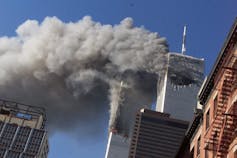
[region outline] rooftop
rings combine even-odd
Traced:
[[[44,127],[46,119],[46,113],[44,108],[40,107],[32,106],[33,105],[28,105],[12,101],[11,101],[0,99],[0,114],[5,115],[11,116],[26,120],[37,120],[41,118],[41,119],[43,118],[42,126]]]

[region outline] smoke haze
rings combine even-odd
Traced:
[[[106,111],[110,110],[110,127],[115,121],[116,115],[119,115],[118,107],[121,99],[118,95],[121,81],[123,81],[129,90],[130,95],[134,94],[133,97],[129,97],[130,101],[125,101],[129,103],[122,106],[126,106],[130,103],[145,104],[150,102],[148,98],[152,98],[155,95],[153,90],[156,77],[148,78],[149,74],[153,76],[163,69],[168,49],[165,39],[143,28],[133,26],[133,20],[130,18],[126,18],[117,25],[102,25],[101,23],[93,21],[90,16],[86,16],[77,22],[64,23],[55,17],[46,17],[41,24],[34,20],[28,20],[17,28],[15,37],[0,37],[0,97],[28,104],[41,105],[47,109],[48,122],[50,130],[68,130],[76,128],[82,128],[96,133],[95,128],[99,129],[99,123],[101,116],[105,115]]]

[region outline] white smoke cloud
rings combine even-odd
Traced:
[[[93,21],[90,16],[86,16],[77,22],[64,23],[55,17],[46,17],[41,23],[35,20],[28,20],[17,28],[15,37],[0,37],[0,96],[5,98],[32,104],[45,106],[48,112],[49,123],[49,127],[65,129],[65,127],[70,128],[77,126],[84,122],[96,121],[105,110],[110,101],[112,106],[117,104],[112,104],[117,97],[110,95],[120,83],[121,80],[125,80],[125,82],[130,84],[131,89],[136,90],[133,83],[139,75],[128,75],[128,78],[126,74],[141,72],[155,74],[163,68],[166,54],[168,50],[165,38],[160,38],[157,33],[153,33],[143,28],[134,27],[132,18],[126,18],[117,25],[102,25],[101,23]],[[147,89],[139,88],[139,94],[145,93]],[[113,110],[117,107],[111,107],[111,115],[117,114]]]

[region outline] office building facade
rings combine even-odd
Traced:
[[[45,122],[46,120],[44,108],[40,108],[9,101],[4,100],[0,100],[0,157],[3,158],[47,158],[48,150],[48,146],[47,133],[45,129]]]
[[[185,132],[188,127],[188,122],[170,118],[168,114],[158,112],[145,109],[141,109],[137,114],[134,127],[133,134],[131,141],[129,154],[129,158],[173,158],[175,155],[183,139]]]

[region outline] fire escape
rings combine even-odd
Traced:
[[[231,68],[225,68],[225,70],[222,82],[222,87],[218,95],[217,105],[214,119],[206,136],[206,150],[212,150],[216,158],[226,158],[226,157],[230,143],[235,139],[237,131],[237,102],[231,103],[229,101],[231,96],[236,89],[237,87],[237,73],[235,69]],[[233,104],[229,106],[228,107],[229,104]]]

